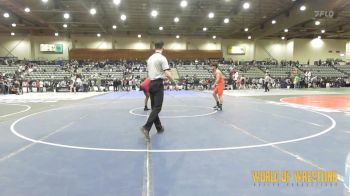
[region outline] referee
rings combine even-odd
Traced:
[[[164,94],[164,89],[163,80],[167,77],[170,81],[174,81],[173,80],[168,62],[165,56],[162,55],[164,42],[160,41],[155,43],[155,53],[148,58],[147,63],[148,76],[151,81],[150,83],[149,90],[151,102],[151,108],[152,110],[145,125],[141,127],[141,132],[144,134],[146,141],[150,141],[149,131],[151,130],[153,123],[157,129],[157,133],[163,133],[164,129],[162,125],[158,115],[161,111],[163,102]]]

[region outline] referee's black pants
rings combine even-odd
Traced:
[[[265,82],[264,84],[265,88],[265,92],[269,91],[268,82]]]
[[[145,129],[149,131],[152,127],[153,123],[154,123],[157,130],[163,129],[162,128],[161,122],[158,115],[160,112],[162,108],[163,101],[164,95],[164,88],[163,81],[162,79],[158,79],[156,80],[152,80],[150,84],[149,89],[151,104],[151,108],[152,110],[145,125],[144,126]]]

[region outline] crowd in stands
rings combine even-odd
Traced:
[[[24,92],[65,91],[75,92],[104,91],[123,91],[138,90],[141,82],[146,78],[146,62],[142,60],[110,60],[96,61],[92,60],[48,61],[36,61],[18,60],[14,58],[0,58],[0,94],[4,94],[11,93],[20,94]],[[211,89],[214,81],[209,65],[213,62],[219,63],[219,67],[226,77],[226,89],[262,89],[266,83],[273,88],[314,88],[330,86],[331,87],[340,87],[349,86],[349,73],[344,72],[345,74],[340,77],[327,77],[321,76],[314,70],[304,68],[311,67],[309,62],[303,65],[297,61],[283,61],[279,62],[275,60],[257,61],[236,61],[220,59],[209,59],[205,61],[174,60],[169,62],[171,67],[180,70],[187,67],[193,68],[194,74],[179,74],[179,83],[180,89],[189,89],[204,90]],[[341,62],[338,60],[329,59],[325,61],[315,61],[313,66],[324,66],[336,68]],[[60,72],[64,73],[63,78],[38,78],[32,79],[34,73],[55,73]],[[277,68],[284,73],[280,76],[273,73]],[[200,71],[207,74],[197,76],[196,71]],[[170,90],[174,88],[170,85],[166,84],[166,88]],[[252,69],[255,72],[249,73]],[[11,68],[10,72],[7,68]],[[339,73],[344,71],[339,70]]]

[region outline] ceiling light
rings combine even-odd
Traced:
[[[207,31],[207,27],[205,27],[204,26],[203,31]]]
[[[250,7],[250,3],[249,2],[245,2],[243,5],[244,10],[245,9],[249,9]]]
[[[164,29],[161,25],[159,28],[160,32],[161,31]]]
[[[140,34],[138,34],[138,38],[141,38],[143,36]]]
[[[69,26],[67,24],[63,24],[63,27],[66,28]]]
[[[16,23],[12,23],[12,27],[16,27],[17,26]]]
[[[225,18],[224,21],[224,23],[229,23],[230,19],[229,21],[229,18]]]
[[[286,34],[289,30],[288,29],[284,29],[284,31]]]
[[[154,10],[152,11],[151,12],[151,16],[153,17],[157,17],[158,13],[158,11]]]
[[[318,25],[316,26],[320,25],[320,21],[315,21],[315,25]]]
[[[113,0],[113,2],[115,5],[119,5],[121,2],[121,0]]]
[[[306,6],[305,5],[301,5],[303,6],[300,6],[299,10],[300,8],[300,11],[305,11],[306,10]]]
[[[59,36],[59,33],[56,32],[55,35],[56,37]]]
[[[115,25],[113,25],[112,28],[115,29],[118,27]]]
[[[276,24],[276,20],[272,20],[271,22],[272,24]]]
[[[9,12],[8,14],[7,12],[3,14],[3,17],[8,18],[10,17]]]
[[[16,34],[13,32],[11,32],[11,36],[14,36]]]
[[[208,17],[211,18],[209,19],[214,18],[215,14],[212,12],[211,11],[208,15]]]
[[[244,31],[247,32],[249,31],[249,28],[245,28]]]
[[[252,37],[250,36],[248,36],[249,41]]]
[[[179,22],[179,18],[177,17],[175,17],[174,20],[175,23],[178,23]]]
[[[216,38],[215,34],[214,36],[212,36],[213,39],[217,39]]]
[[[66,19],[69,19],[70,18],[70,14],[68,13],[64,13],[63,17]]]
[[[176,35],[176,38],[179,39],[181,37],[178,35]]]
[[[95,15],[97,11],[96,10],[95,8],[91,8],[90,10],[90,14],[93,15]]]
[[[188,3],[186,0],[182,0],[184,1],[181,1],[180,6],[183,7],[187,7]]]
[[[98,32],[97,37],[101,37],[101,34],[99,33]]]
[[[280,38],[283,40],[285,40],[285,37],[283,36]]]
[[[47,0],[42,0],[43,3],[47,3],[49,1]]]
[[[322,30],[321,31],[322,34],[326,32],[324,29]]]
[[[27,13],[29,13],[31,11],[30,8],[27,7],[23,10]]]
[[[125,21],[127,19],[126,15],[122,14],[120,18],[121,18],[122,21]]]

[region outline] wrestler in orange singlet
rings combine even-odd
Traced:
[[[223,98],[223,93],[225,85],[225,78],[221,71],[218,69],[218,65],[214,63],[215,64],[211,64],[211,66],[215,79],[213,94],[214,97],[216,101],[217,106],[214,106],[214,109],[221,110],[222,110]]]

